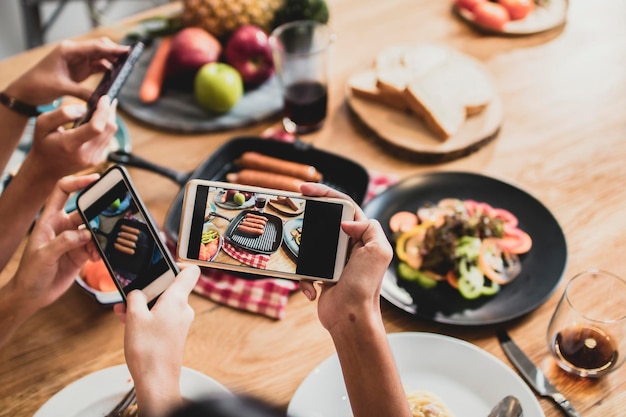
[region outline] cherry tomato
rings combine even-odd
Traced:
[[[505,224],[503,237],[499,240],[499,244],[502,249],[518,255],[528,252],[532,246],[532,239],[528,233],[516,227],[510,227]]]
[[[455,0],[455,4],[459,7],[467,10],[472,11],[477,4],[487,1],[488,0]]]
[[[486,1],[475,6],[473,10],[474,18],[475,22],[483,26],[499,30],[503,30],[505,24],[509,22],[510,18],[508,10],[503,5]]]
[[[510,15],[511,20],[519,20],[525,18],[534,8],[534,0],[498,0],[498,3],[505,7]]]

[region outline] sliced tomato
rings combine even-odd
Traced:
[[[487,238],[482,241],[478,262],[479,267],[483,274],[489,279],[501,285],[507,284],[511,282],[518,276],[521,271],[521,263],[517,255],[502,249],[499,243],[499,239],[493,238]]]
[[[502,208],[493,208],[491,214],[493,217],[502,219],[506,223],[504,224],[511,227],[515,227],[518,225],[518,221],[517,217],[507,210]]]
[[[448,271],[445,277],[450,286],[456,289],[458,289],[458,282],[459,278],[457,274],[452,270]]]
[[[389,222],[389,226],[392,232],[396,233],[401,232],[406,232],[410,230],[417,225],[418,219],[416,214],[408,211],[401,211],[393,214],[390,218]]]
[[[505,250],[514,254],[522,254],[528,252],[532,246],[532,239],[528,233],[516,227],[510,227],[505,224],[503,237],[499,241],[500,247]]]

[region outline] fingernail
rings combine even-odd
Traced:
[[[70,105],[64,106],[64,110],[67,115],[72,118],[78,118],[82,116],[86,113],[86,106],[81,104],[74,104]]]
[[[86,229],[81,229],[80,232],[79,238],[81,242],[87,242],[91,239],[91,235],[90,231]]]
[[[312,293],[308,290],[303,290],[303,292],[306,297],[309,301],[312,301],[313,299]]]

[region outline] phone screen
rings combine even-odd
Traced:
[[[144,289],[172,269],[176,272],[174,265],[170,265],[165,258],[163,250],[157,242],[145,216],[140,209],[140,205],[126,182],[121,178],[90,205],[81,209],[100,251],[111,268],[119,288],[126,294],[135,289]],[[158,285],[159,290],[151,295],[149,290],[146,294],[150,300],[161,293],[164,285]],[[173,272],[168,278],[173,279]]]
[[[314,277],[332,279],[336,267],[339,237],[344,205],[338,203],[260,193],[239,191],[217,187],[198,185],[192,215],[187,257],[194,260],[233,265],[245,264],[270,271]]]

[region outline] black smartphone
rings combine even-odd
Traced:
[[[76,199],[77,209],[87,227],[90,231],[102,258],[124,300],[129,292],[135,289],[143,291],[150,302],[154,302],[157,298],[173,281],[179,270],[173,258],[160,236],[159,231],[136,191],[126,170],[122,166],[116,165],[107,170],[100,179],[81,192]]]
[[[177,250],[179,260],[213,268],[297,280],[336,282],[340,277],[346,262],[349,246],[349,237],[341,228],[341,222],[353,220],[355,215],[354,203],[346,199],[322,197],[308,197],[301,194],[272,189],[194,179],[186,183]]]
[[[99,99],[104,95],[108,95],[112,101],[116,97],[123,86],[139,58],[143,52],[145,46],[143,42],[136,42],[127,53],[119,57],[111,69],[107,70],[103,76],[100,82],[90,97],[87,102],[87,110],[84,116],[74,122],[74,128],[88,122],[93,115],[97,106]]]

